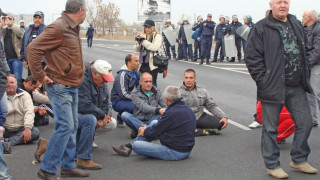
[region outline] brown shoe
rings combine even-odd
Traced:
[[[37,174],[37,175],[40,179],[47,180],[59,180],[60,178],[55,174],[50,173],[45,171],[41,169],[40,168]]]
[[[319,171],[318,170],[314,168],[308,163],[298,164],[293,163],[295,162],[290,162],[290,167],[297,169],[305,173],[311,174],[315,174]]]
[[[102,166],[100,164],[96,163],[90,159],[85,159],[77,158],[76,164],[77,166],[77,168],[86,169],[93,170],[97,170],[102,169]]]
[[[42,138],[41,137],[38,141],[37,145],[37,149],[34,155],[37,162],[40,163],[41,161],[41,155],[43,155],[46,151],[48,141],[46,139]]]
[[[113,150],[118,154],[124,156],[129,156],[132,151],[132,149],[125,146],[125,145],[121,145],[118,147],[112,146]]]
[[[79,169],[75,168],[68,170],[61,170],[61,177],[88,177],[90,173],[87,171],[83,171]]]

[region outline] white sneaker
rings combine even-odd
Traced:
[[[258,128],[262,126],[261,124],[255,121],[253,121],[249,126],[249,128],[253,129]]]
[[[97,148],[99,146],[93,141],[92,147],[95,148]]]

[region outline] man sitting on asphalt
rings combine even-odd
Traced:
[[[195,138],[196,118],[192,111],[185,103],[182,99],[178,88],[174,86],[168,86],[165,90],[163,94],[165,103],[168,107],[159,120],[152,121],[149,125],[142,125],[139,129],[138,137],[134,139],[131,143],[117,147],[113,147],[114,151],[119,154],[125,156],[129,156],[132,150],[137,154],[154,158],[166,160],[179,160],[186,159],[190,154],[195,143]],[[161,144],[156,144],[149,142],[157,138],[159,139]]]
[[[196,133],[197,136],[202,135],[214,135],[218,134],[218,131],[227,127],[228,119],[226,115],[218,106],[213,100],[212,98],[208,97],[207,90],[196,85],[196,72],[192,69],[187,69],[184,74],[183,85],[180,86],[180,91],[182,96],[186,103],[192,110],[195,114],[197,121],[196,128],[197,126]],[[205,107],[212,115],[208,114],[204,111]]]
[[[166,105],[159,89],[152,85],[152,77],[150,73],[145,72],[141,74],[140,85],[132,91],[130,96],[133,102],[134,107],[133,110],[133,114],[126,112],[122,113],[121,117],[124,122],[132,129],[131,137],[134,138],[137,136],[138,130],[142,124],[146,125],[150,124],[154,120],[158,120],[160,116],[165,112]]]
[[[76,164],[78,168],[94,170],[102,169],[101,165],[92,161],[92,146],[94,138],[96,128],[102,127],[108,131],[114,129],[116,126],[116,120],[109,116],[109,109],[108,107],[109,101],[107,84],[105,83],[114,81],[112,74],[112,67],[107,61],[103,60],[96,60],[91,63],[89,67],[86,68],[86,72],[82,83],[79,87],[79,91],[78,96],[79,96],[78,109],[78,127],[76,147],[76,153],[77,159]],[[35,154],[36,160],[40,162],[40,156],[44,153],[46,148],[47,140],[41,139],[39,145]]]
[[[4,126],[5,130],[4,137],[6,142],[11,142],[11,145],[17,145],[21,144],[30,143],[39,139],[40,133],[37,128],[33,126],[35,114],[34,113],[34,108],[31,97],[26,91],[22,90],[17,87],[17,79],[13,76],[8,76],[7,81],[8,108],[8,112],[6,121]]]
[[[130,54],[125,57],[125,65],[120,68],[115,79],[111,93],[111,100],[113,109],[118,112],[117,119],[117,125],[120,127],[124,127],[123,120],[122,122],[121,115],[124,111],[125,112],[133,113],[133,103],[130,97],[130,95],[133,89],[139,85],[140,73],[138,70],[140,65],[138,56],[134,54]]]
[[[33,96],[33,92],[41,85],[40,82],[35,80],[32,75],[31,75],[24,79],[19,79],[17,80],[18,84],[18,88],[19,88],[29,93],[33,102],[35,115],[34,122],[34,124],[35,126],[48,125],[49,121],[49,118],[47,112],[48,111],[51,116],[52,117],[53,117],[53,113],[51,109],[49,107],[48,110],[44,107],[40,106],[39,104],[35,102]]]

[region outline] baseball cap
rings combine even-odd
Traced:
[[[41,11],[36,11],[33,16],[33,17],[38,16],[42,17],[43,19],[44,17],[44,13]]]
[[[212,17],[212,14],[210,13],[206,16],[211,17]]]
[[[114,80],[114,78],[112,74],[112,68],[111,64],[107,63],[109,62],[105,60],[96,60],[93,65],[94,69],[96,69],[97,72],[101,74],[105,81],[109,82],[113,82]]]
[[[155,26],[155,22],[153,20],[149,19],[145,20],[145,21],[143,26],[152,27],[150,26]]]
[[[0,7],[0,16],[7,16],[7,14],[2,11]]]

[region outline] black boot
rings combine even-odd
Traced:
[[[208,65],[212,64],[211,63],[208,58],[206,61],[207,66]]]
[[[202,65],[204,61],[204,59],[201,59],[199,65]]]

